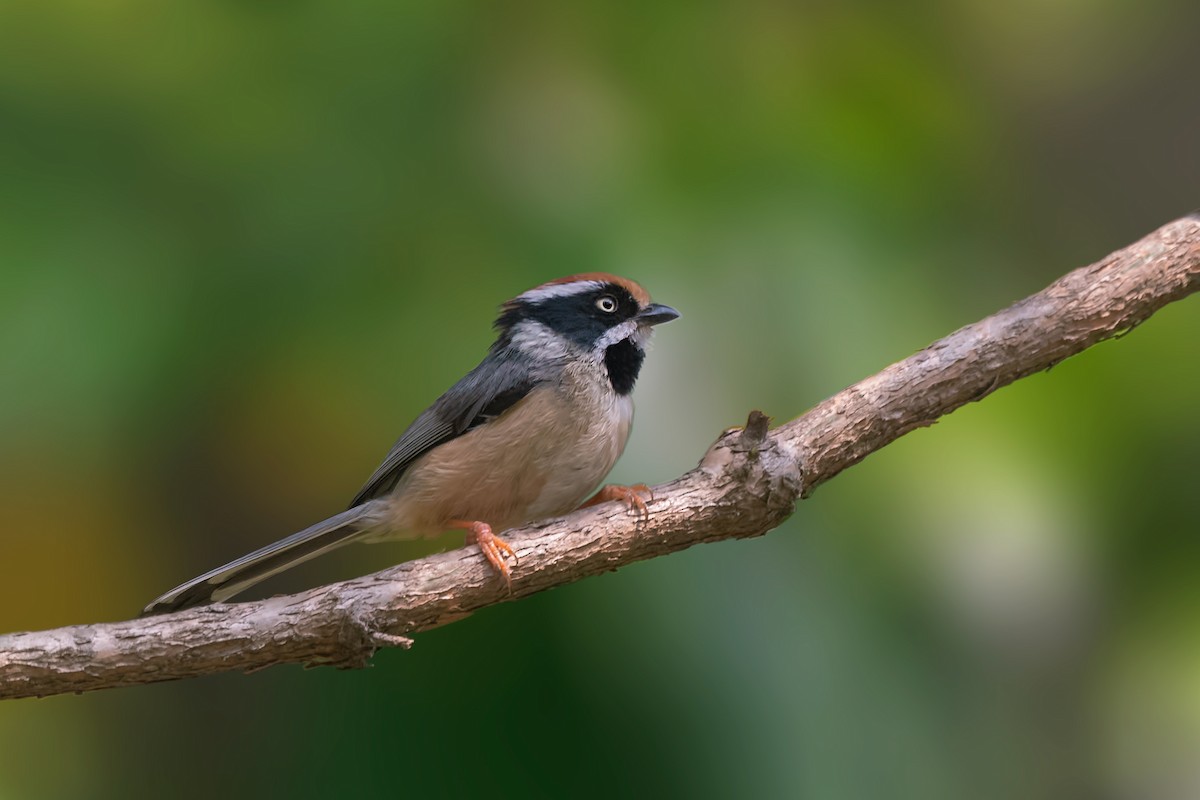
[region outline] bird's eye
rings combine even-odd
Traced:
[[[603,295],[596,302],[596,307],[604,313],[611,313],[615,312],[618,306],[616,299],[609,295]]]

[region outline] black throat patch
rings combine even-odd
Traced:
[[[608,347],[605,352],[605,363],[613,389],[620,395],[627,395],[632,391],[645,357],[645,351],[627,338]]]

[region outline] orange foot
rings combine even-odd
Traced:
[[[604,487],[591,498],[580,506],[580,508],[589,507],[603,502],[618,501],[625,503],[628,510],[634,513],[643,520],[647,520],[649,516],[646,500],[642,495],[646,495],[647,499],[653,501],[654,495],[651,489],[645,484],[635,484],[630,486],[618,485],[609,485]]]
[[[506,583],[511,591],[511,571],[502,554],[503,552],[517,560],[516,553],[506,541],[494,535],[490,526],[483,521],[451,520],[447,527],[467,530],[466,544],[477,544],[492,567],[504,577]]]

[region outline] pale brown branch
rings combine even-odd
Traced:
[[[40,696],[170,680],[231,670],[252,671],[283,662],[362,667],[379,647],[412,645],[408,635],[452,622],[479,609],[707,541],[763,535],[790,516],[799,497],[897,438],[1022,377],[1047,368],[1096,343],[1132,329],[1164,305],[1200,289],[1200,216],[1194,214],[1169,224],[1095,264],[1073,271],[1041,292],[962,329],[828,399],[809,412],[770,432],[763,416],[754,411],[745,429],[728,430],[710,447],[697,468],[655,490],[649,521],[640,522],[612,502],[505,534],[520,556],[510,595],[475,549],[463,549],[402,564],[369,576],[261,601],[211,606],[154,617],[0,636],[0,698]]]

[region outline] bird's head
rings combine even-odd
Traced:
[[[500,333],[496,348],[514,347],[529,357],[559,363],[581,359],[606,366],[615,391],[624,395],[631,391],[645,355],[645,349],[654,326],[677,318],[680,314],[669,306],[653,303],[645,290],[632,280],[605,273],[585,273],[551,281],[524,292],[504,305],[495,325]]]

